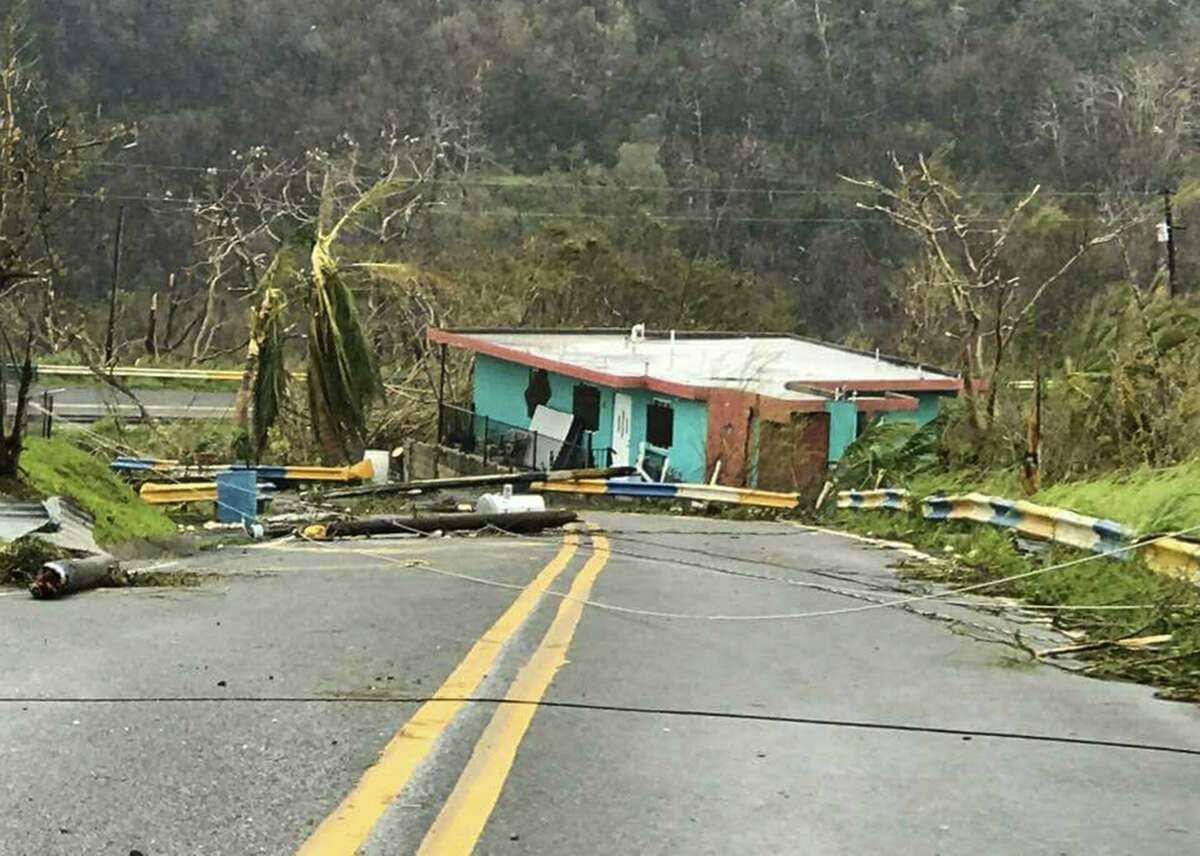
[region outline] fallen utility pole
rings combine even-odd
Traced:
[[[636,474],[636,467],[610,467],[606,468],[490,474],[404,482],[366,485],[321,493],[323,499],[339,499],[366,496],[376,496],[400,494],[415,494],[450,489],[491,486],[507,484],[522,485],[538,482],[576,481],[582,479],[607,479]]]
[[[30,586],[30,593],[37,599],[51,599],[62,595],[121,581],[121,570],[118,561],[110,555],[101,554],[79,559],[58,560],[45,563],[41,571]]]
[[[510,532],[526,534],[563,526],[579,519],[575,512],[566,510],[502,514],[454,513],[399,517],[395,516],[365,518],[357,520],[343,520],[309,526],[302,529],[302,536],[315,540],[327,540],[344,537],[401,534],[425,534],[435,532],[478,530],[493,527]]]

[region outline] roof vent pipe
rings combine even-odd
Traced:
[[[630,339],[631,343],[637,343],[645,340],[645,336],[646,328],[644,323],[640,323],[633,326],[631,330]]]
[[[672,329],[669,334],[670,343],[669,352],[669,365],[673,366],[675,353],[676,331]]]

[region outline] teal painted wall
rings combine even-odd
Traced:
[[[475,360],[473,384],[473,404],[476,412],[526,430],[530,424],[523,393],[528,385],[529,371],[527,367],[494,359],[483,355],[478,355]]]
[[[635,463],[641,442],[645,441],[647,408],[655,399],[671,404],[673,412],[672,446],[668,449],[659,449],[669,455],[669,466],[683,482],[703,482],[706,468],[707,410],[705,403],[658,394],[646,390],[633,389],[622,391],[632,399],[631,442],[630,460]]]
[[[826,402],[825,409],[830,414],[828,459],[831,463],[840,460],[845,450],[857,438],[857,406],[852,400]]]
[[[903,422],[923,425],[938,417],[940,410],[940,401],[947,394],[934,392],[920,392],[915,394],[918,400],[918,408],[914,411],[904,411],[884,412],[879,415],[879,421],[885,423]]]
[[[645,439],[646,409],[654,399],[670,402],[674,416],[672,448],[663,450],[670,456],[670,466],[683,481],[704,481],[706,461],[707,411],[705,403],[654,394],[645,390],[632,389],[623,391],[632,398],[632,415],[630,461],[635,461],[641,442]],[[473,405],[477,414],[524,429],[531,425],[523,395],[529,383],[530,367],[477,354],[475,362],[473,385]],[[593,439],[594,448],[610,448],[612,441],[612,424],[615,390],[600,386],[599,428]],[[574,388],[580,381],[551,371],[548,375],[551,390],[550,407],[565,412],[572,412]]]
[[[473,390],[473,405],[477,414],[527,430],[531,422],[524,397],[531,371],[529,367],[496,359],[485,355],[477,355],[474,369]],[[564,412],[573,412],[574,388],[580,381],[551,371],[548,375],[551,393],[548,407]],[[593,438],[593,447],[605,448],[611,445],[613,390],[600,387],[599,427]]]

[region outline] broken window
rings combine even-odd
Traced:
[[[596,387],[584,384],[578,384],[574,386],[573,405],[573,413],[580,422],[582,429],[588,431],[599,431],[600,407],[600,390]]]
[[[547,370],[531,369],[529,378],[529,382],[524,394],[524,398],[527,406],[527,416],[532,419],[538,406],[548,404],[551,397],[551,389]]]
[[[664,401],[654,400],[647,406],[646,423],[646,442],[659,448],[669,449],[673,441],[673,410],[670,404]]]

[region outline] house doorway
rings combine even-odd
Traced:
[[[632,425],[632,399],[629,395],[617,392],[614,397],[613,422],[612,432],[613,466],[629,466]]]

